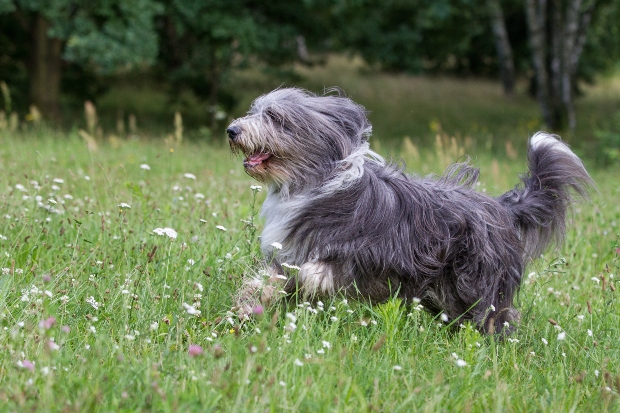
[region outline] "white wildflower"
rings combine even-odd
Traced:
[[[93,296],[91,296],[85,300],[88,304],[89,304],[96,310],[98,310],[101,304],[96,301]]]
[[[177,237],[177,233],[174,229],[170,228],[157,228],[152,231],[156,234],[162,236],[166,235],[167,236],[171,239],[176,239]]]
[[[193,315],[197,315],[197,316],[201,314],[200,310],[198,310],[193,306],[186,303],[184,303],[182,304],[188,314]]]

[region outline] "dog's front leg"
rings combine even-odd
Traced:
[[[233,311],[235,311],[241,320],[247,319],[252,315],[260,311],[262,307],[267,307],[280,296],[284,295],[283,288],[286,283],[287,277],[283,275],[282,267],[274,260],[271,264],[264,263],[262,269],[255,273],[245,275],[241,285],[234,298],[234,304]]]

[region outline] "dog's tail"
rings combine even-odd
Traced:
[[[554,135],[539,131],[530,139],[528,155],[529,172],[522,176],[523,186],[519,186],[499,197],[499,201],[506,207],[513,217],[513,221],[520,232],[525,259],[537,258],[554,241],[558,246],[563,239],[565,232],[566,213],[574,199],[574,194],[584,199],[588,199],[588,190],[595,185],[580,159],[563,143]]]

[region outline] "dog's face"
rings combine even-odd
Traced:
[[[317,96],[295,87],[276,90],[255,100],[246,116],[232,122],[227,131],[232,152],[245,154],[244,167],[249,175],[262,182],[281,184],[296,182],[301,183],[313,177],[324,175],[369,137],[371,130],[364,108],[347,98],[339,96]]]

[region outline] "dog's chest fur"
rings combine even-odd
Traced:
[[[265,225],[261,237],[261,250],[265,256],[276,256],[281,263],[287,263],[293,265],[302,265],[308,258],[299,256],[297,247],[291,243],[286,241],[289,235],[291,223],[294,221],[308,200],[305,195],[297,195],[290,197],[283,197],[278,190],[271,189],[261,209],[261,213],[265,220]],[[278,250],[273,247],[274,242],[282,244],[282,249]]]

